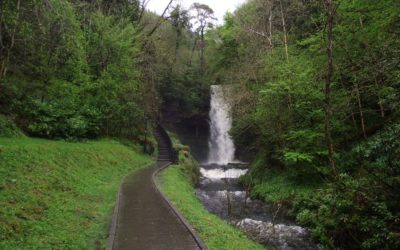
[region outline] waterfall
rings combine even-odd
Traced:
[[[235,149],[233,141],[228,133],[232,126],[232,120],[230,111],[231,107],[224,92],[225,87],[218,85],[211,85],[211,106],[209,114],[210,120],[210,129],[209,150],[208,163],[214,163],[220,165],[225,165],[234,160]]]

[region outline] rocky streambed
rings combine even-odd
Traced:
[[[313,242],[307,229],[296,225],[281,213],[280,208],[260,201],[250,199],[247,192],[239,183],[238,179],[247,172],[247,164],[239,163],[233,163],[225,165],[210,164],[201,166],[202,177],[196,189],[197,195],[208,211],[220,217],[229,223],[239,228],[248,235],[248,237],[270,248],[287,250],[294,249],[320,249],[320,247]]]

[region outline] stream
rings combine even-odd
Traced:
[[[228,223],[240,229],[250,238],[269,248],[286,250],[295,249],[321,249],[312,241],[308,230],[297,225],[287,217],[284,208],[257,200],[250,199],[247,192],[239,182],[239,177],[247,173],[249,164],[235,159],[235,146],[229,134],[232,124],[232,119],[230,114],[229,93],[229,86],[211,85],[210,120],[210,130],[199,133],[196,129],[196,135],[187,128],[176,126],[173,129],[178,135],[183,143],[189,145],[194,156],[200,163],[201,178],[196,188],[196,194],[204,205],[207,210],[223,219]]]
[[[250,199],[246,191],[238,182],[238,178],[247,172],[247,164],[235,163],[230,163],[226,165],[209,164],[201,166],[202,177],[196,189],[196,194],[207,209],[207,210],[216,215],[245,232],[249,237],[269,248],[282,249],[319,249],[311,240],[308,230],[295,224],[284,216],[280,208],[260,201]]]

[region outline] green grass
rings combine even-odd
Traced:
[[[118,187],[125,175],[150,163],[152,159],[139,153],[131,147],[125,146],[118,142],[110,140],[90,141],[82,143],[76,143],[35,139],[24,137],[20,138],[0,138],[0,249],[92,249],[106,244],[110,216],[115,200]]]
[[[255,242],[250,240],[239,230],[227,224],[218,217],[208,212],[204,207],[195,194],[194,189],[190,183],[190,179],[184,171],[183,167],[177,165],[167,168],[162,174],[162,190],[167,196],[178,210],[196,230],[203,241],[210,250],[232,250],[230,249],[240,250],[264,249],[262,246]]]

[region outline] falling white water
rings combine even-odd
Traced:
[[[220,168],[212,169],[208,169],[200,168],[200,171],[203,177],[204,176],[205,178],[214,179],[220,179],[224,178],[229,179],[234,178],[232,179],[238,178],[247,173],[248,170],[246,169],[229,169],[225,170]]]
[[[231,107],[229,103],[226,98],[224,91],[224,87],[219,85],[211,85],[211,106],[209,114],[210,120],[210,131],[211,133],[209,141],[209,150],[208,163],[214,163],[220,165],[225,165],[229,163],[234,161],[235,148],[232,139],[228,133],[232,126],[232,120],[230,111]]]

